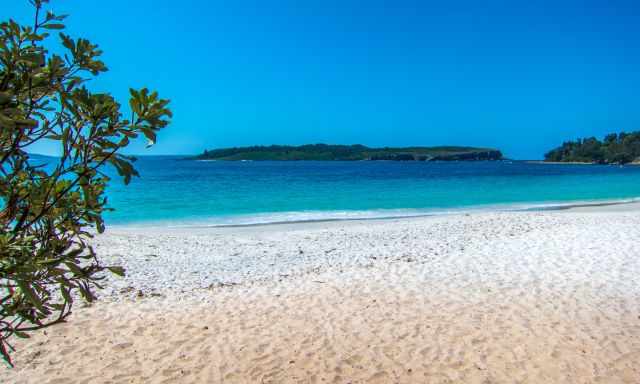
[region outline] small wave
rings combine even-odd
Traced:
[[[640,202],[640,198],[629,198],[627,199],[605,200],[589,200],[583,201],[561,202],[530,204],[530,206],[518,210],[521,211],[536,211],[559,210],[564,210],[574,208],[593,207],[597,207],[617,205],[628,204]]]

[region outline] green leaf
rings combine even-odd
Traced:
[[[81,248],[77,248],[69,252],[64,256],[69,259],[74,258],[75,258],[81,254],[81,253],[85,250]]]
[[[98,233],[104,233],[105,229],[105,225],[103,220],[102,219],[98,219],[97,221],[96,219],[96,226]]]
[[[0,127],[8,129],[14,129],[16,125],[15,121],[9,117],[6,116],[2,113],[0,113]]]
[[[21,280],[19,280],[16,282],[21,292],[27,299],[30,302],[42,313],[47,313],[42,302],[38,296],[32,288],[28,284]]]
[[[154,144],[156,144],[155,143],[157,139],[155,132],[152,129],[148,128],[141,128],[141,130],[144,135],[148,140]]]
[[[64,29],[65,27],[65,25],[64,24],[56,23],[51,23],[40,26],[43,27],[41,28],[56,30]]]
[[[33,127],[37,127],[39,123],[38,122],[38,121],[31,119],[15,119],[14,121],[16,125],[21,126]]]
[[[69,293],[69,289],[63,285],[61,283],[60,290],[61,294],[66,302],[68,303],[72,303],[73,301],[73,300]]]
[[[69,36],[62,33],[60,33],[60,38],[62,39],[62,43],[64,47],[65,47],[71,51],[75,51],[75,44],[74,40],[69,37]]]
[[[117,266],[110,266],[112,267],[107,267],[108,270],[114,274],[120,276],[120,277],[124,277],[125,275],[125,271],[123,267]]]
[[[11,97],[8,93],[4,92],[0,92],[0,104],[5,104],[10,102],[12,98]]]
[[[31,53],[26,53],[20,56],[19,59],[21,61],[29,62],[35,65],[39,65],[43,64],[44,60],[43,54],[30,52]]]
[[[46,17],[46,21],[54,20],[61,21],[68,17],[68,15],[55,15],[52,11],[48,11]]]
[[[83,270],[78,266],[72,262],[70,260],[69,262],[65,262],[65,264],[70,271],[75,275],[79,277],[84,276],[85,274]]]
[[[1,354],[3,359],[7,364],[8,366],[13,367],[13,364],[11,360],[9,352],[7,349],[8,343],[7,343],[2,339],[0,339],[0,356]]]

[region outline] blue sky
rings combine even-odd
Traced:
[[[172,100],[173,124],[160,134],[158,144],[149,151],[139,142],[130,151],[140,154],[197,154],[206,148],[260,144],[357,143],[374,146],[433,145],[449,144],[498,147],[512,158],[541,158],[544,152],[567,139],[624,130],[640,130],[640,60],[638,40],[640,36],[640,4],[636,1],[375,1],[277,1],[131,0],[90,1],[54,0],[46,7],[69,15],[67,32],[99,43],[110,71],[91,84],[94,91],[109,91],[126,104],[127,88],[147,86]],[[2,5],[1,18],[12,17],[24,22],[30,19],[28,1],[14,0]],[[41,146],[34,151],[51,153],[51,147]]]

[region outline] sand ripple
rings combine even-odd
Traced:
[[[0,371],[0,382],[32,383],[639,383],[640,375],[640,214],[616,212],[612,213],[511,213],[353,224],[324,224],[291,229],[287,227],[230,231],[204,231],[188,234],[116,233],[101,239],[100,247],[115,259],[129,245],[129,278],[112,284],[112,290],[102,302],[78,310],[69,324],[54,327],[18,345],[17,369]],[[143,290],[143,297],[118,291],[127,285]],[[156,257],[147,257],[149,245],[155,245]],[[171,279],[172,271],[185,278],[179,282]],[[177,263],[165,266],[155,259],[167,262],[171,256]],[[213,283],[231,281],[238,285],[222,286]]]

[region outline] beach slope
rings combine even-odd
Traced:
[[[636,208],[615,206],[557,212],[489,213],[395,220],[278,225],[238,228],[164,229],[115,229],[96,239],[97,249],[108,262],[121,263],[130,271],[125,279],[109,279],[101,301],[89,307],[79,306],[68,324],[53,327],[17,344],[16,368],[0,370],[0,382],[13,383],[639,383],[640,375],[640,215]]]

